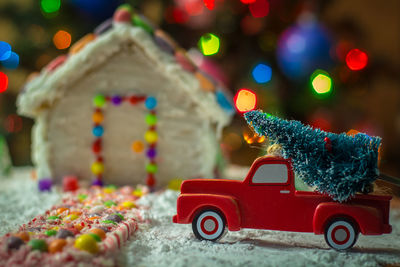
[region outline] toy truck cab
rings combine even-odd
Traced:
[[[294,176],[291,161],[282,158],[272,157],[263,157],[256,160],[252,165],[244,181],[216,179],[197,179],[184,181],[181,187],[181,193],[177,201],[177,214],[173,218],[174,223],[192,223],[193,231],[197,238],[215,241],[223,235],[226,225],[230,231],[237,231],[244,228],[304,232],[312,232],[325,235],[325,239],[330,246],[339,250],[344,250],[353,246],[357,239],[359,233],[376,235],[392,232],[389,223],[389,202],[391,197],[359,195],[347,203],[339,203],[334,201],[328,196],[315,192],[308,192],[296,191],[294,184]]]

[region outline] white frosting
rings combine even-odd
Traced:
[[[155,96],[158,100],[157,113],[158,120],[157,127],[159,138],[157,149],[158,172],[156,177],[160,185],[165,185],[171,178],[212,177],[218,146],[217,140],[223,127],[229,122],[230,116],[217,104],[214,94],[203,91],[194,75],[182,69],[172,56],[161,51],[154,43],[150,35],[140,28],[118,23],[113,29],[101,35],[94,41],[88,44],[79,52],[71,57],[61,66],[49,74],[45,69],[40,76],[27,84],[26,92],[18,98],[18,109],[21,114],[36,117],[36,123],[33,133],[33,159],[38,168],[38,177],[48,176],[59,180],[65,175],[74,174],[85,180],[92,180],[90,166],[94,159],[91,148],[94,138],[92,131],[93,96],[98,93],[128,95],[134,94]],[[144,142],[144,134],[148,127],[143,119],[147,111],[142,104],[134,106],[126,102],[117,107],[110,105],[104,109],[105,120],[103,124],[105,131],[103,137],[103,153],[105,164],[105,181],[117,184],[143,183],[146,177],[145,166],[147,159],[144,151],[140,155],[131,150],[131,142],[139,140]]]

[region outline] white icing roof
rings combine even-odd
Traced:
[[[87,43],[76,53],[56,58],[48,66],[43,69],[39,75],[29,81],[17,99],[17,107],[20,114],[31,117],[35,117],[39,115],[43,109],[50,108],[57,100],[62,98],[66,89],[68,84],[75,82],[90,70],[107,61],[108,58],[122,48],[120,44],[131,41],[141,48],[148,57],[156,62],[159,62],[165,72],[165,76],[174,80],[177,84],[177,89],[185,90],[193,102],[197,104],[204,112],[204,117],[218,124],[219,131],[230,122],[232,112],[226,104],[228,101],[223,101],[225,105],[220,101],[222,91],[217,89],[218,97],[215,92],[203,90],[194,72],[187,71],[178,63],[173,55],[162,50],[155,42],[153,36],[146,31],[142,27],[133,26],[129,23],[121,23],[113,21],[113,27],[101,34],[96,36],[94,40]],[[206,75],[210,82],[215,83]],[[175,51],[183,51],[179,49]]]

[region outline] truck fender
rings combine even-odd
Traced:
[[[365,235],[379,235],[383,233],[383,220],[381,212],[377,209],[373,207],[362,205],[352,204],[348,204],[332,202],[328,202],[326,203],[322,203],[318,205],[314,213],[313,222],[313,228],[315,234],[323,234],[325,229],[326,225],[331,219],[341,217],[347,218],[353,220],[356,224],[360,232]]]
[[[178,199],[177,206],[178,214],[180,223],[191,223],[196,215],[202,210],[209,209],[215,209],[220,211],[224,215],[229,231],[236,231],[240,230],[241,220],[240,213],[237,200],[231,196],[210,194],[181,194]]]

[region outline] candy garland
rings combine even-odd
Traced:
[[[104,120],[104,109],[107,103],[110,103],[115,106],[119,106],[124,102],[128,102],[132,105],[143,103],[148,111],[145,117],[146,124],[149,125],[144,137],[147,143],[146,157],[148,158],[148,162],[145,167],[147,174],[146,184],[150,187],[154,187],[155,183],[155,178],[154,176],[158,169],[156,158],[157,152],[156,148],[158,137],[156,129],[157,118],[155,109],[157,105],[157,102],[156,98],[149,96],[135,96],[137,95],[125,96],[117,95],[109,96],[101,94],[97,94],[93,99],[93,104],[95,108],[92,117],[93,124],[92,133],[95,139],[92,145],[92,151],[95,157],[95,162],[92,163],[91,168],[92,173],[94,174],[96,178],[93,182],[94,185],[103,185],[104,162],[104,158],[102,154],[102,139],[104,132],[104,128],[102,124]],[[140,151],[140,145],[135,142],[132,146],[133,149]]]
[[[64,194],[61,203],[57,204],[43,214],[37,216],[27,223],[20,226],[18,230],[0,237],[0,266],[61,266],[68,265],[75,266],[80,264],[90,266],[115,266],[116,251],[124,245],[138,229],[138,223],[148,223],[141,217],[142,207],[137,205],[136,201],[149,192],[149,188],[145,186],[138,186],[134,188],[127,186],[119,188],[112,186],[100,187],[96,185],[86,189],[82,188],[76,191]]]

